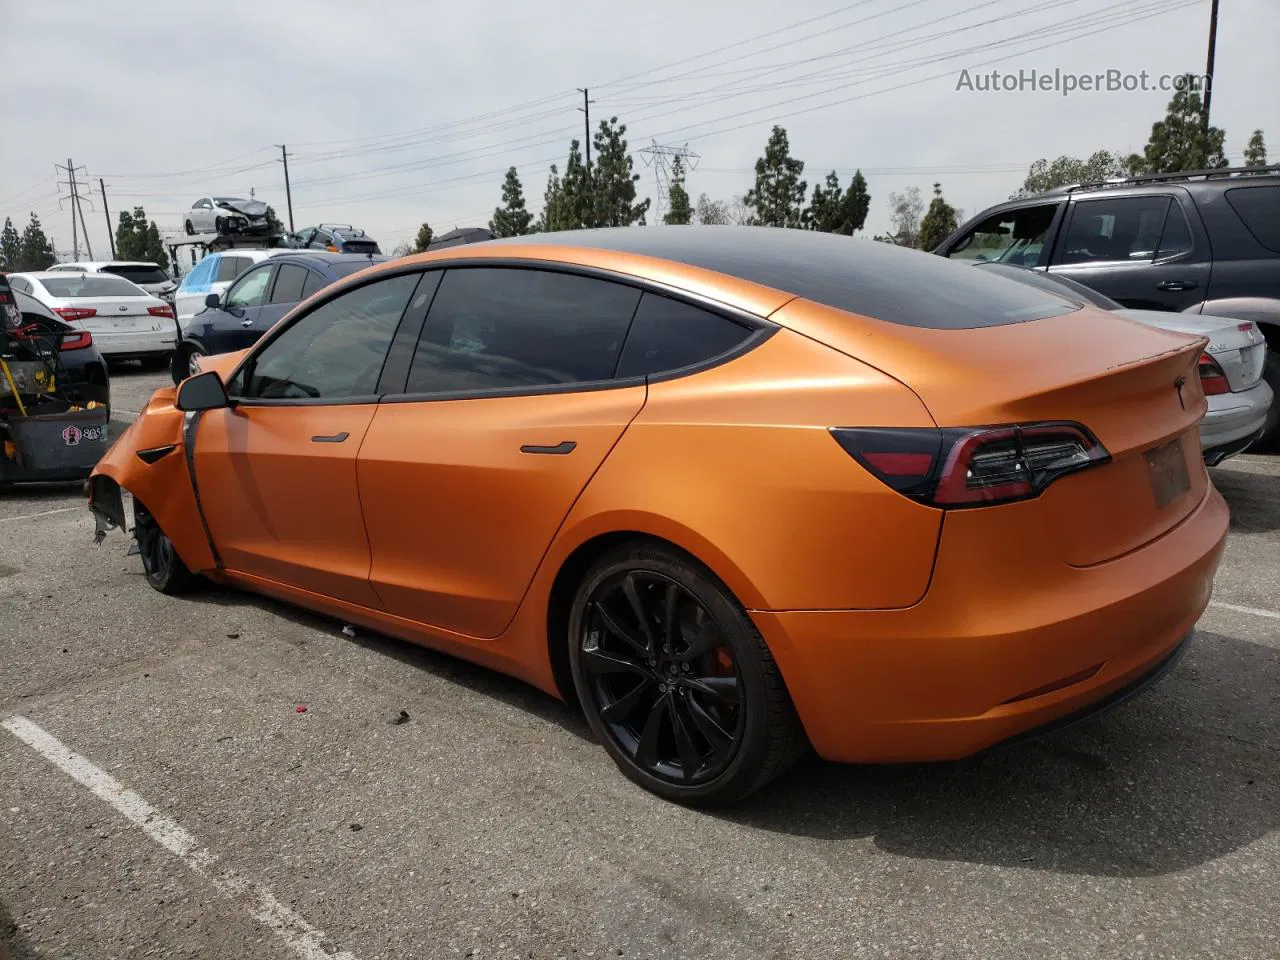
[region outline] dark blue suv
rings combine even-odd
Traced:
[[[252,345],[296,304],[336,281],[373,264],[384,262],[390,257],[352,254],[336,254],[316,251],[275,256],[258,262],[240,274],[223,294],[210,293],[205,310],[186,321],[174,359],[172,374],[176,384],[191,375],[196,357],[240,350]]]

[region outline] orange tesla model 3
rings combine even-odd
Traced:
[[[594,732],[625,774],[655,793],[686,803],[732,802],[771,780],[808,745],[833,761],[876,762],[958,758],[1113,705],[1159,678],[1178,657],[1208,601],[1229,518],[1200,458],[1196,426],[1206,407],[1196,370],[1203,344],[937,257],[870,241],[782,229],[669,227],[548,234],[460,247],[374,266],[302,302],[250,350],[208,359],[203,372],[157,394],[97,467],[89,488],[99,534],[131,523],[152,586],[175,593],[203,578],[260,592],[487,665],[581,705]]]

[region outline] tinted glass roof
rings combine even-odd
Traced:
[[[599,229],[540,234],[489,241],[486,246],[509,244],[550,244],[602,249],[655,257],[707,269],[786,292],[839,309],[905,325],[940,328],[974,328],[1057,316],[1080,308],[1077,302],[931,254],[870,240],[812,231],[757,227],[663,226]]]

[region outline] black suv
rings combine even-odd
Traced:
[[[1257,322],[1269,345],[1264,377],[1280,398],[1280,165],[1178,173],[1068,186],[993,206],[964,224],[932,252],[954,259],[993,260],[1038,269],[1078,281],[1131,308],[1201,313]],[[1273,406],[1264,440],[1280,438],[1280,399]]]

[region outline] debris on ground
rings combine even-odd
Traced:
[[[356,636],[356,631],[354,626],[350,624],[345,624],[342,628],[343,635],[353,638]]]
[[[406,710],[400,710],[398,714],[389,721],[391,725],[401,725],[410,721],[410,716]]]

